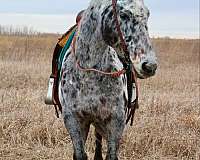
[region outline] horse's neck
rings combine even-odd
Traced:
[[[103,59],[106,59],[107,54],[106,53],[106,48],[109,46],[106,46],[103,42],[95,40],[94,38],[91,42],[89,39],[81,39],[81,38],[77,41],[76,56],[77,60],[79,60],[81,65],[85,67],[90,68],[101,64],[99,63],[102,63]]]
[[[90,20],[86,18],[91,16],[91,13],[86,13],[88,14],[85,19],[84,18],[81,24],[79,34],[77,39],[76,52],[76,57],[80,62],[81,65],[88,68],[96,67],[97,68],[105,66],[105,60],[107,63],[107,57],[108,55],[107,50],[109,46],[105,44],[105,41],[103,40],[100,25],[98,19],[95,21],[90,21]],[[95,13],[92,13],[95,18]]]

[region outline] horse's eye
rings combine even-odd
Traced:
[[[123,12],[120,13],[120,18],[123,20],[130,21],[130,19],[129,15]]]
[[[145,24],[145,29],[148,30],[148,26],[146,25]]]

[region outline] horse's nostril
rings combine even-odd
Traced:
[[[151,70],[150,68],[149,70],[147,64],[149,63],[145,62],[142,64],[142,69],[146,72],[148,73],[152,71]]]
[[[142,65],[142,69],[147,73],[151,74],[152,72],[152,74],[155,73],[155,72],[157,68],[157,64],[156,63],[152,63],[144,62]]]

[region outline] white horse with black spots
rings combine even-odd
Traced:
[[[96,145],[95,160],[102,160],[101,145],[102,137],[106,139],[108,147],[106,159],[109,160],[118,160],[117,155],[119,144],[126,122],[126,103],[128,98],[127,94],[127,77],[123,74],[117,77],[113,77],[97,72],[86,72],[80,69],[80,66],[85,69],[92,68],[99,71],[110,72],[122,70],[124,66],[121,61],[125,55],[120,39],[113,7],[112,0],[92,0],[89,6],[85,11],[81,20],[76,40],[75,46],[70,48],[67,52],[75,52],[66,58],[65,59],[62,68],[62,75],[59,87],[59,97],[63,110],[64,123],[71,137],[74,150],[74,160],[86,160],[87,156],[85,150],[85,144],[91,123],[95,127],[96,135]],[[117,16],[122,34],[125,42],[127,46],[128,52],[138,78],[144,79],[152,76],[155,74],[157,67],[157,60],[149,37],[147,23],[149,15],[149,11],[145,6],[142,0],[117,0],[116,10]]]

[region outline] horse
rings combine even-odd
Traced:
[[[102,160],[102,137],[106,140],[108,149],[106,157],[107,160],[117,160],[119,147],[119,142],[122,136],[126,124],[127,114],[127,101],[134,99],[136,89],[134,83],[130,83],[129,75],[134,75],[142,80],[155,75],[157,67],[157,59],[149,36],[147,23],[149,15],[149,11],[142,0],[92,0],[87,8],[84,12],[78,28],[77,34],[73,44],[67,52],[62,67],[62,74],[59,86],[59,99],[63,109],[62,112],[65,126],[71,138],[74,151],[73,160],[86,160],[87,156],[85,149],[85,145],[91,124],[95,127],[96,145],[95,160]],[[129,96],[131,91],[133,96]]]

